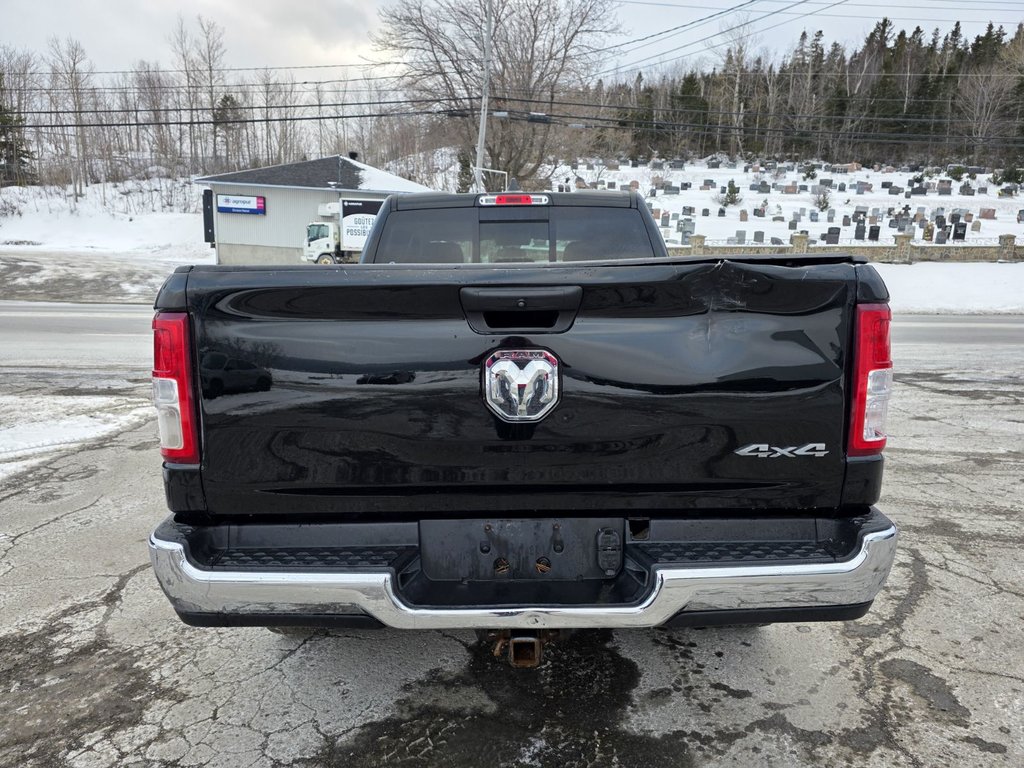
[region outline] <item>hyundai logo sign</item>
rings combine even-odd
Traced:
[[[543,350],[506,350],[496,352],[486,359],[483,369],[483,389],[487,406],[502,420],[514,423],[540,421],[557,405],[559,397],[559,361],[550,353]]]

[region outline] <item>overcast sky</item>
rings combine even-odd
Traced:
[[[44,53],[50,36],[72,37],[81,42],[97,70],[124,70],[141,59],[172,66],[169,38],[180,13],[194,31],[197,13],[224,27],[228,67],[270,67],[349,64],[381,57],[370,46],[368,35],[378,24],[377,10],[388,0],[335,0],[328,2],[265,0],[179,0],[175,3],[141,0],[0,0],[3,7],[0,44]],[[921,25],[929,34],[936,25],[946,32],[958,18],[969,38],[981,32],[989,19],[1011,30],[1024,18],[1024,0],[920,0],[914,3],[896,3],[879,0],[731,0],[718,4],[699,0],[624,0],[618,9],[623,32],[608,42],[619,43],[694,22],[719,10],[742,5],[756,37],[757,48],[778,52],[789,47],[802,30],[824,30],[828,42],[859,43],[879,18],[887,12],[900,28]],[[615,64],[639,63],[648,72],[662,59],[675,59],[684,66],[715,59],[722,48],[712,48],[723,40],[718,34],[741,18],[734,12],[702,24],[690,26],[663,40],[626,46]],[[313,70],[296,73],[296,80],[338,77],[343,70]]]

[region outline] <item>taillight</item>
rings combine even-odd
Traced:
[[[199,464],[199,448],[197,430],[191,386],[192,378],[188,314],[162,311],[153,319],[154,343],[153,398],[157,410],[161,453],[168,462],[187,464]]]
[[[885,424],[893,378],[890,344],[891,311],[885,304],[866,304],[856,306],[854,350],[853,355],[854,374],[852,396],[852,411],[848,455],[860,456],[880,453],[886,444]]]

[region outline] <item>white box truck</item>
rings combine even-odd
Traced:
[[[342,200],[337,203],[324,203],[319,206],[318,213],[322,218],[335,218],[335,221],[324,221],[312,222],[307,225],[303,254],[305,260],[319,264],[351,263],[357,261],[382,204],[382,200]]]

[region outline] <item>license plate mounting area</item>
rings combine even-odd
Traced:
[[[523,581],[527,580],[574,581],[610,579],[618,575],[622,566],[624,518],[545,518],[541,519],[490,519],[421,521],[419,526],[421,567],[424,575],[432,581]]]

